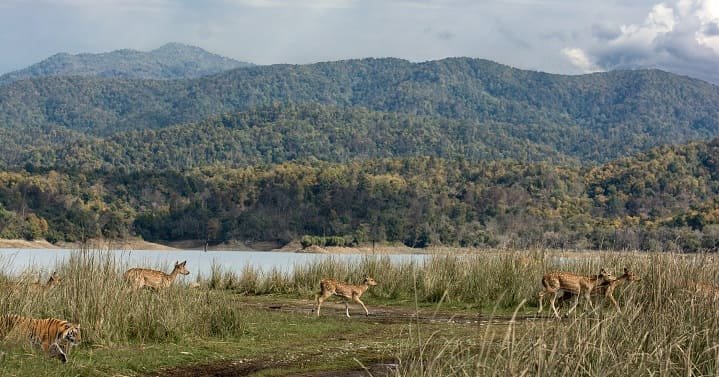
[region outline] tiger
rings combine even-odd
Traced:
[[[10,314],[0,317],[0,333],[4,337],[13,334],[23,338],[28,337],[32,345],[40,345],[45,352],[52,358],[57,358],[64,363],[67,363],[70,347],[80,344],[81,340],[80,326],[67,321],[53,318],[39,319]]]

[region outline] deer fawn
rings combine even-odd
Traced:
[[[57,272],[53,272],[48,280],[44,285],[38,282],[32,284],[33,289],[38,289],[42,290],[49,289],[60,284],[61,283],[61,279],[58,273]]]
[[[57,272],[53,272],[50,277],[48,281],[44,284],[38,281],[30,283],[25,282],[21,281],[13,282],[6,282],[2,285],[12,291],[18,291],[26,289],[32,291],[44,291],[49,289],[55,286],[60,284],[61,280],[60,276]]]
[[[593,307],[590,297],[592,290],[598,285],[615,280],[611,273],[602,269],[598,275],[592,276],[587,276],[564,272],[554,272],[545,274],[542,279],[542,284],[544,288],[538,295],[539,299],[539,305],[538,314],[542,312],[543,306],[543,299],[546,294],[553,293],[550,303],[556,317],[560,318],[558,311],[555,304],[559,292],[569,292],[577,295],[574,303],[566,315],[572,314],[578,304],[580,295],[584,296],[590,306]]]
[[[361,304],[364,309],[367,316],[369,315],[368,310],[360,298],[369,287],[377,285],[377,282],[372,278],[368,276],[364,278],[362,285],[354,285],[337,281],[333,279],[322,279],[320,283],[320,292],[316,294],[315,298],[316,304],[316,310],[317,316],[319,316],[321,304],[328,298],[333,295],[335,295],[343,298],[345,305],[346,315],[349,319],[350,315],[348,309],[348,300],[350,299],[357,303]]]
[[[712,284],[700,282],[692,281],[688,281],[686,284],[688,290],[692,291],[706,298],[715,300],[719,300],[719,287]]]
[[[186,260],[181,263],[176,262],[173,271],[169,274],[156,270],[141,268],[134,268],[127,270],[124,274],[124,279],[136,290],[146,287],[157,290],[167,288],[172,284],[178,274],[187,275],[190,273],[186,268]]]
[[[615,279],[598,285],[593,288],[591,294],[593,296],[598,295],[602,295],[607,299],[611,301],[617,310],[621,313],[621,310],[618,303],[613,295],[615,290],[626,282],[642,281],[640,280],[642,279],[627,268],[624,268],[624,274]],[[566,292],[563,296],[559,298],[560,302],[571,299],[575,295],[571,292]]]

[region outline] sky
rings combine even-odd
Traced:
[[[719,0],[469,0],[125,0],[0,0],[0,74],[27,67],[57,53],[97,53],[126,48],[149,51],[169,42],[178,42],[196,46],[220,55],[257,64],[293,63],[298,64],[366,57],[395,57],[418,62],[458,56],[488,59],[519,68],[562,74],[579,74],[617,69],[656,68],[709,81],[719,85]]]

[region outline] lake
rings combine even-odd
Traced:
[[[329,259],[351,263],[371,256],[364,254],[321,254],[281,252],[234,251],[173,250],[169,251],[143,250],[111,250],[107,251],[88,251],[92,253],[98,253],[104,255],[111,254],[121,265],[129,267],[146,267],[159,269],[169,273],[175,261],[182,261],[187,260],[187,266],[191,273],[188,278],[192,279],[199,273],[205,278],[209,277],[213,264],[221,266],[223,272],[234,272],[239,274],[245,267],[250,266],[263,271],[275,269],[285,272],[290,272],[296,266]],[[26,249],[0,248],[0,267],[6,275],[19,275],[27,271],[51,272],[57,269],[75,251],[67,249]],[[394,263],[401,263],[413,261],[421,262],[427,259],[429,255],[419,254],[398,254],[386,255],[382,254],[377,257],[388,257]]]

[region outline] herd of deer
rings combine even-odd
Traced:
[[[568,272],[553,272],[545,274],[541,281],[543,288],[538,295],[538,315],[543,309],[543,303],[545,296],[551,294],[550,305],[556,318],[560,318],[559,312],[555,304],[557,300],[566,300],[574,296],[574,302],[566,315],[570,314],[576,309],[581,296],[585,299],[588,305],[593,308],[591,296],[603,296],[613,304],[617,311],[622,312],[614,296],[615,290],[626,282],[640,281],[642,279],[627,268],[623,268],[625,273],[617,278],[603,268],[598,275],[587,276]],[[373,278],[366,276],[361,284],[355,285],[333,279],[322,279],[320,283],[320,290],[315,297],[315,304],[313,310],[319,317],[321,304],[332,296],[337,296],[343,299],[345,306],[345,315],[350,317],[348,304],[350,300],[361,305],[368,316],[370,312],[360,298],[370,287],[378,284]],[[125,281],[135,290],[146,288],[158,290],[170,287],[178,275],[186,275],[190,273],[186,266],[186,261],[175,263],[173,271],[169,274],[156,270],[144,268],[133,268],[126,271],[123,276]],[[686,288],[707,297],[719,300],[719,287],[707,283],[687,282]],[[46,284],[34,283],[29,286],[33,289],[42,290],[49,289],[58,284],[61,280],[57,273],[53,272]]]
[[[603,268],[598,275],[587,276],[566,272],[554,272],[545,274],[542,279],[543,290],[539,294],[539,305],[538,314],[542,312],[544,297],[548,294],[552,294],[550,303],[556,317],[561,318],[555,304],[562,293],[562,299],[567,296],[575,296],[575,302],[566,315],[572,314],[578,304],[580,296],[584,296],[589,305],[592,306],[591,295],[604,295],[620,313],[621,310],[614,296],[614,290],[626,282],[640,281],[642,279],[625,267],[624,274],[617,278]],[[320,283],[320,292],[316,294],[314,310],[319,317],[321,304],[332,295],[341,297],[345,304],[345,314],[350,317],[347,303],[351,300],[363,306],[366,316],[370,313],[360,298],[369,287],[377,285],[376,281],[367,275],[361,285],[354,285],[331,279],[323,279]],[[715,292],[719,292],[719,288],[714,287]]]

